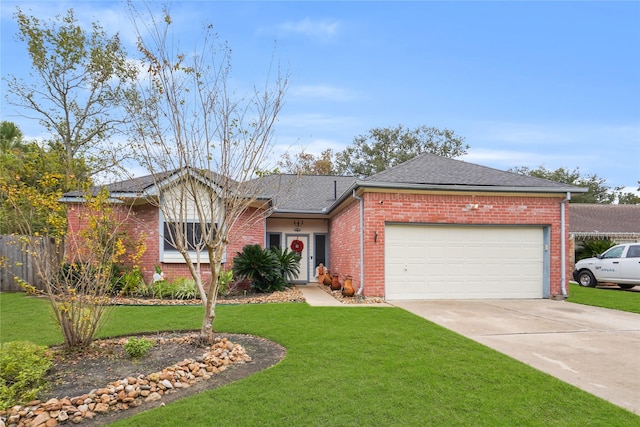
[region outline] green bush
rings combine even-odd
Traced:
[[[189,299],[199,299],[200,295],[196,285],[195,280],[189,277],[179,277],[172,281],[167,281],[165,280],[156,282],[145,288],[145,294],[153,298],[160,299],[180,299],[184,300]]]
[[[144,338],[139,339],[134,337],[128,340],[124,345],[124,350],[129,357],[134,358],[139,358],[144,356],[153,346],[153,342]]]
[[[576,261],[587,258],[594,257],[604,252],[615,245],[614,241],[607,239],[601,239],[597,240],[586,240],[581,242],[580,248],[576,249]]]
[[[15,405],[25,403],[34,399],[49,386],[44,377],[53,363],[52,358],[48,353],[46,348],[27,341],[16,341],[0,344],[0,410],[7,409]]]
[[[174,298],[183,300],[192,299],[197,299],[200,295],[197,288],[195,280],[192,278],[186,278],[178,278],[173,282],[174,294]]]
[[[263,249],[258,245],[247,245],[243,249],[234,259],[233,266],[233,273],[241,279],[251,279],[251,288],[258,292],[270,292],[282,290],[288,287],[288,278],[299,272],[299,264],[300,258],[297,253],[283,251],[278,248],[274,250],[270,249]]]
[[[159,299],[170,298],[174,298],[175,290],[175,286],[171,283],[165,280],[156,282],[149,286],[148,291],[148,295],[153,298]]]
[[[298,253],[285,248],[284,250],[277,246],[275,247],[271,247],[270,249],[276,256],[280,265],[280,274],[284,281],[288,283],[288,281],[292,279],[299,274],[300,270],[300,265],[301,255]]]
[[[144,292],[145,283],[142,271],[136,267],[136,268],[125,270],[119,268],[119,273],[111,282],[111,286],[109,292],[111,295],[130,296],[137,296]]]
[[[218,295],[227,295],[230,290],[230,284],[233,280],[233,270],[227,270],[219,272],[219,280]]]

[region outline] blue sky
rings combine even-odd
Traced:
[[[471,146],[463,160],[505,170],[517,166],[580,169],[582,174],[596,174],[612,186],[634,186],[640,177],[640,2],[330,2],[230,2],[174,1],[170,7],[182,46],[190,47],[201,34],[199,23],[210,22],[233,49],[233,79],[240,84],[263,83],[273,58],[290,74],[290,84],[275,135],[276,153],[301,150],[317,154],[327,148],[340,150],[371,128],[404,125],[408,127],[427,126],[452,129]],[[24,47],[14,38],[17,28],[12,17],[16,5],[43,19],[73,8],[81,22],[99,21],[109,32],[119,32],[131,55],[136,55],[129,17],[122,2],[78,1],[1,2],[1,75],[27,76],[30,66]],[[6,102],[2,84],[1,119],[16,122],[28,138],[43,135],[36,121],[21,118]]]

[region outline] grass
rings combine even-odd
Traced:
[[[570,283],[568,301],[581,304],[595,306],[636,313],[640,313],[640,293],[624,291],[618,288],[607,289],[605,288],[595,288],[583,287],[575,283]]]
[[[287,348],[286,358],[274,367],[229,385],[190,397],[118,422],[115,426],[234,425],[358,426],[367,425],[472,425],[476,426],[527,425],[553,426],[638,425],[638,416],[501,354],[398,308],[362,307],[357,309],[340,307],[316,307],[293,303],[285,304],[219,306],[215,329],[224,332],[253,334],[278,342]],[[199,328],[201,313],[200,307],[115,307],[101,335],[116,335],[146,330]],[[0,294],[0,337],[3,341],[16,336],[42,344],[50,343],[51,339],[38,329],[38,323],[12,322],[9,318],[27,310],[38,311],[38,315],[30,313],[29,321],[47,319],[47,301],[11,294]]]

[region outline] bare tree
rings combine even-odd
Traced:
[[[131,106],[135,116],[134,143],[142,163],[152,175],[159,193],[150,199],[158,206],[167,226],[164,238],[180,252],[198,288],[205,311],[201,329],[201,339],[212,341],[221,264],[230,239],[243,233],[239,227],[248,227],[264,218],[267,201],[259,197],[263,191],[258,176],[271,152],[273,127],[282,105],[287,79],[278,73],[273,82],[268,76],[264,87],[255,89],[245,97],[235,95],[229,86],[230,70],[230,47],[218,42],[211,25],[204,27],[199,48],[188,53],[176,53],[171,30],[172,19],[168,10],[163,7],[161,19],[156,19],[148,6],[142,12],[129,2],[138,38],[138,45],[148,77],[147,83],[141,82],[140,103]],[[204,281],[201,268],[209,268],[208,283]]]

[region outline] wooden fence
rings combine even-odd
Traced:
[[[38,273],[37,262],[47,256],[54,257],[59,260],[62,254],[53,240],[45,237],[33,237],[9,235],[0,235],[0,291],[24,291],[14,278],[17,277],[40,290],[46,289],[43,281]],[[28,247],[37,247],[37,251],[30,251],[24,250]],[[36,252],[36,255],[29,252]]]

